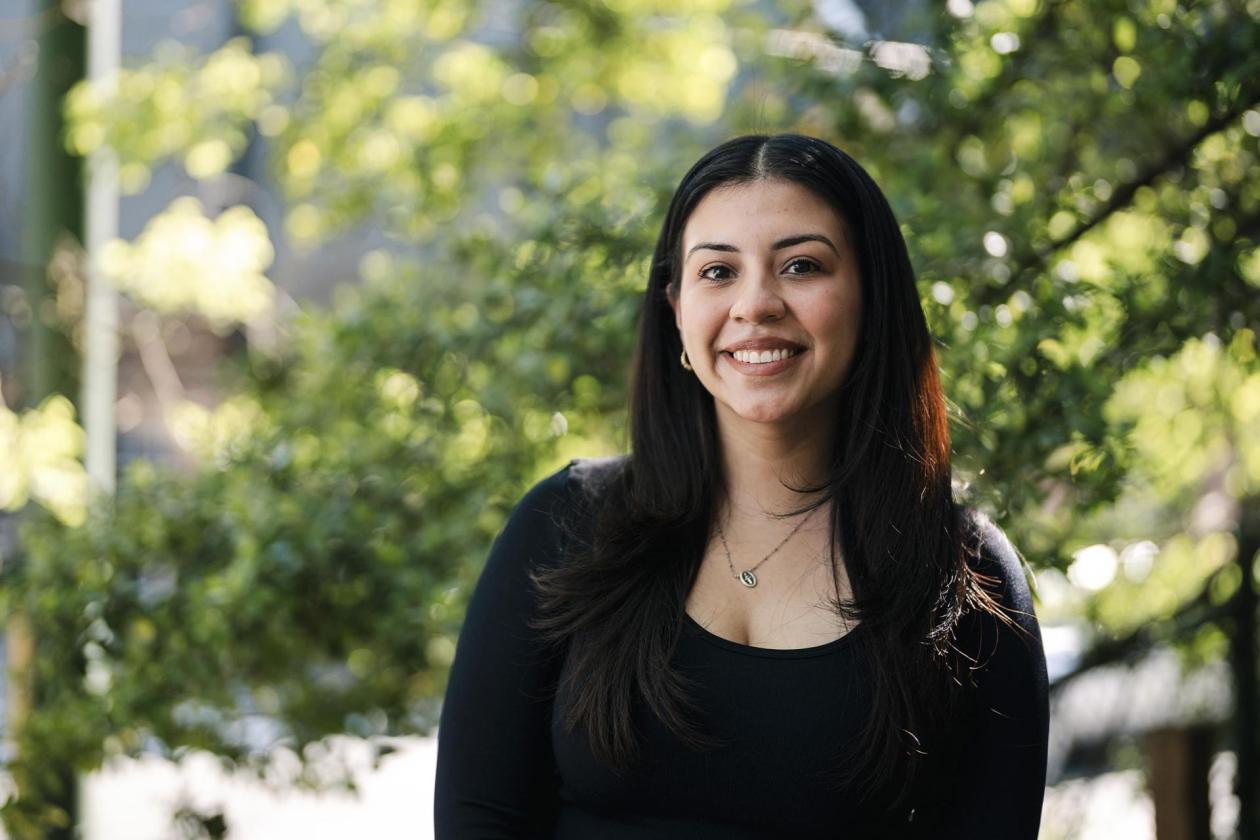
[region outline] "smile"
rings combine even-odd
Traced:
[[[738,350],[731,352],[722,352],[721,356],[737,371],[751,376],[771,376],[794,367],[805,350],[797,348],[795,349],[780,349],[769,351]]]
[[[800,350],[786,349],[780,349],[763,351],[737,350],[732,353],[733,358],[741,362],[752,364],[764,364],[778,361],[796,355]]]

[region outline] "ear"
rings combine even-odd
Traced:
[[[667,294],[667,298],[674,313],[676,326],[681,335],[682,328],[680,310],[680,303],[676,286],[672,285],[666,288]]]

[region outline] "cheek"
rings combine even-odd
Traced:
[[[800,307],[801,319],[814,334],[838,337],[847,332],[851,332],[860,319],[860,302],[858,298],[841,290],[830,290],[805,303]]]
[[[693,298],[688,300],[685,295],[679,303],[677,320],[681,333],[699,339],[707,339],[721,324],[720,313],[716,312],[713,307],[706,307],[702,301]]]

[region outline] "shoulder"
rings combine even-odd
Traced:
[[[516,509],[528,513],[553,513],[558,509],[580,501],[602,495],[610,483],[620,476],[629,458],[624,455],[595,458],[579,458],[570,460],[568,464],[535,483],[522,497]]]
[[[993,654],[995,669],[1019,674],[1040,684],[1045,682],[1045,670],[1040,628],[1036,615],[1030,582],[1035,580],[1027,563],[1001,528],[987,514],[968,506],[961,506],[958,511],[967,563],[978,578],[980,586],[994,602],[988,607],[974,602],[966,609],[960,627],[959,645],[982,664]],[[1004,644],[1005,638],[1018,643]]]
[[[534,483],[521,497],[515,506],[514,515],[524,514],[529,515],[546,514],[562,504],[571,491],[571,481],[572,461],[570,463]]]
[[[1048,680],[1039,624],[1035,612],[1026,563],[1003,531],[986,514],[966,506],[959,511],[968,563],[993,603],[986,606],[972,601],[955,628],[955,650],[968,661],[967,672],[979,690],[986,722],[996,725],[989,711],[997,711],[1003,720],[1000,727],[1023,726],[1017,738],[1031,743],[1045,738]]]
[[[532,485],[518,501],[509,517],[505,531],[528,531],[535,535],[556,538],[569,533],[576,524],[575,519],[580,519],[593,510],[593,502],[602,496],[611,482],[621,475],[629,456],[610,456],[601,458],[578,458]]]
[[[586,499],[594,499],[604,495],[613,482],[623,478],[630,460],[629,455],[617,455],[597,458],[585,458],[573,459],[567,468],[571,490]]]
[[[1033,611],[1032,591],[1028,581],[1035,580],[1026,561],[1001,528],[985,513],[971,506],[959,506],[958,519],[962,529],[963,543],[968,564],[980,575],[985,586],[1005,608],[1032,616]]]

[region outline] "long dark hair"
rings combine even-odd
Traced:
[[[624,465],[576,509],[566,562],[534,575],[540,605],[533,624],[547,639],[567,645],[568,666],[556,697],[566,697],[563,721],[569,731],[582,724],[596,759],[617,771],[630,766],[639,754],[631,716],[636,702],[644,702],[682,741],[699,750],[717,745],[693,720],[684,676],[671,669],[670,661],[723,488],[713,399],[694,375],[680,367],[681,341],[669,302],[680,281],[681,241],[686,220],[703,197],[716,187],[775,178],[800,184],[824,198],[846,223],[859,261],[863,315],[857,351],[840,395],[835,453],[824,486],[797,489],[825,494],[800,510],[831,502],[832,564],[840,546],[853,597],[830,600],[839,617],[866,625],[858,640],[872,665],[872,709],[862,733],[837,760],[836,784],[902,808],[944,753],[966,710],[953,641],[958,621],[971,607],[1001,613],[968,562],[964,519],[952,497],[949,434],[935,356],[903,237],[886,198],[867,172],[845,152],[818,138],[787,134],[737,137],[705,154],[683,178],[671,200],[658,238],[639,325],[632,377],[631,452]]]

